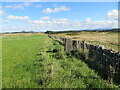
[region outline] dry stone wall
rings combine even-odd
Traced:
[[[120,53],[118,52],[113,51],[112,49],[110,50],[111,49],[106,49],[102,46],[91,44],[84,41],[74,40],[73,40],[70,38],[65,38],[54,36],[48,35],[50,38],[58,40],[65,45],[65,51],[67,51],[78,50],[82,52],[86,55],[86,59],[90,61],[92,62],[90,63],[96,64],[95,67],[98,67],[102,74],[106,76],[110,83],[115,82],[119,83],[120,85]]]

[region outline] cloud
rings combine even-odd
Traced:
[[[50,8],[46,8],[46,9],[42,11],[43,13],[47,14],[48,13],[52,13],[54,11]]]
[[[51,18],[47,16],[45,16],[39,19],[43,20],[50,20]]]
[[[43,6],[39,4],[35,4],[35,5],[29,2],[25,2],[20,4],[6,5],[5,8],[20,9],[25,9],[25,7],[29,7],[30,6],[38,8],[41,8]]]
[[[0,18],[0,22],[4,21],[2,20],[4,19]]]
[[[12,5],[6,5],[5,8],[12,8]]]
[[[118,20],[118,10],[113,10],[109,12],[107,14],[107,19]]]
[[[0,11],[0,15],[1,17],[4,13],[1,9]]]
[[[4,24],[4,30],[10,29],[13,30],[17,31],[16,30],[20,31],[24,30],[29,31],[31,30],[40,31],[52,30],[55,31],[59,30],[57,31],[61,30],[59,31],[70,30],[76,30],[91,29],[107,28],[118,28],[118,24],[117,20],[108,20],[98,21],[94,21],[90,18],[86,18],[85,20],[81,21],[79,20],[73,21],[66,18],[53,18],[46,16],[39,18],[41,19],[35,20],[30,20],[28,16],[16,16],[10,15],[6,18],[9,20],[6,20],[6,23],[9,23],[9,21],[14,20],[25,20],[27,21],[23,22],[25,24],[23,24],[24,26],[19,25],[19,22],[18,25],[14,26],[15,25],[11,26],[5,26]]]
[[[45,23],[44,21],[38,20],[33,20],[35,21],[29,20],[28,23],[38,24]]]
[[[69,9],[69,8],[65,6],[62,6],[58,8],[54,8],[53,12],[57,13],[56,12],[64,11],[68,11]]]
[[[27,2],[23,3],[23,6],[30,6],[31,4]]]
[[[104,21],[93,21],[89,18],[87,18],[83,21],[78,21],[80,20],[76,21],[71,21],[66,18],[58,18],[60,19],[51,18],[46,16],[44,17],[43,17],[39,20],[33,21],[35,20],[27,22],[30,23],[38,27],[39,29],[40,31],[40,29],[45,30],[75,30],[86,29],[90,29],[105,28],[116,28],[118,27],[118,23],[115,21],[106,20]]]
[[[12,21],[8,20],[4,20],[5,23],[10,23]]]
[[[7,31],[11,30],[14,31],[21,31],[23,30],[28,31],[32,30],[37,31],[41,31],[43,32],[47,30],[57,31],[61,30],[59,31],[70,30],[75,30],[90,29],[105,28],[116,28],[118,24],[117,25],[117,21],[108,21],[110,20],[106,21],[92,21],[91,19],[91,22],[89,24],[85,22],[86,20],[86,19],[83,21],[71,21],[66,19],[62,19],[63,18],[59,19],[53,19],[45,21],[46,20],[37,20],[33,21],[33,20],[30,21],[26,24],[22,25],[22,26],[18,24],[19,25],[14,26],[16,25],[5,26],[4,24],[4,28],[3,26],[2,30]]]
[[[0,8],[2,8],[2,5],[0,5]]]
[[[55,13],[63,11],[67,11],[71,9],[65,6],[60,6],[62,7],[51,9],[52,8],[47,8],[42,11],[42,12],[46,14],[51,13]]]
[[[42,24],[44,23],[45,24],[54,24],[63,23],[67,23],[68,19],[66,18],[62,18],[58,19],[54,18],[51,18],[47,16],[43,16],[45,17],[41,17],[40,20],[31,20],[27,21],[30,23],[39,24],[43,23]]]
[[[114,22],[114,21],[107,20],[105,21],[95,21],[93,22],[93,26],[96,28],[108,28],[106,27],[111,28],[113,27],[114,28],[118,26],[113,26]]]
[[[19,9],[24,9],[24,6],[19,4],[20,5],[17,4],[13,6],[12,5],[8,5],[4,7],[7,8]]]
[[[58,19],[53,19],[51,20],[57,23],[68,23],[68,19],[66,18],[62,18]]]
[[[25,3],[19,4],[10,5],[6,5],[5,8],[9,8],[16,9],[25,9],[25,7],[27,7],[31,5],[30,3],[26,2]]]
[[[91,21],[91,18],[86,18],[85,22],[88,23],[92,22]]]
[[[16,16],[11,15],[7,16],[7,19],[10,20],[28,20],[30,18],[27,16]]]

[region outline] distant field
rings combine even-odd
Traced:
[[[15,38],[19,37],[17,38],[22,37],[28,36],[27,37],[29,36],[38,35],[43,35],[45,33],[13,33],[9,34],[2,34],[2,38],[14,38],[17,37]]]
[[[56,34],[57,36],[70,37],[77,40],[85,40],[87,42],[100,45],[104,45],[106,49],[107,48],[111,49],[109,48],[116,50],[114,51],[118,51],[118,33],[116,32],[81,32],[77,33],[70,33]]]
[[[82,60],[79,60],[71,55],[70,53],[64,51],[64,47],[57,42],[47,37],[47,35],[43,34],[17,34],[14,35],[10,34],[4,34],[3,37],[2,46],[3,44],[2,51],[3,54],[2,59],[2,84],[3,88],[113,88],[117,86],[110,84],[105,80],[101,79],[101,78],[95,71],[88,67],[87,63],[86,65]]]

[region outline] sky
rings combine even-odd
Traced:
[[[120,0],[2,0],[2,2],[118,2]]]
[[[109,28],[117,28],[118,26],[118,3],[116,2],[2,2],[2,5],[0,5],[0,21],[3,23],[0,23],[0,30],[4,32],[11,32],[28,31],[34,31],[43,32],[49,30],[55,31],[74,30],[90,29]]]

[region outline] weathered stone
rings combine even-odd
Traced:
[[[65,49],[65,51],[69,51],[73,50],[72,41],[70,38],[66,38]]]

